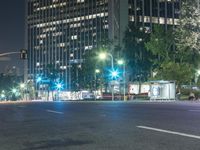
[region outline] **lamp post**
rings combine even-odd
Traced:
[[[111,53],[100,53],[99,56],[100,59],[105,60],[108,55],[111,58],[111,67],[112,67],[112,71],[114,71],[114,61],[113,61],[113,55]],[[111,87],[112,87],[112,101],[114,101],[114,86],[112,81]],[[113,80],[112,80],[113,81]]]
[[[96,99],[97,91],[96,93],[97,89],[97,75],[98,73],[99,75],[100,71],[101,70],[97,69],[95,71],[95,101]]]
[[[124,85],[123,89],[123,93],[124,97],[123,95],[124,99],[123,97],[124,101],[126,100],[125,97],[126,89],[125,91],[126,87],[126,81],[125,68],[125,61],[123,60],[118,60],[118,64],[121,65],[123,65],[123,85]]]

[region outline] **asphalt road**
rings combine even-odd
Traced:
[[[0,104],[0,150],[200,150],[200,103],[157,103],[121,102],[54,102],[44,103],[26,103]]]

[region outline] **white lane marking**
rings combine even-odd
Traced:
[[[166,130],[155,128],[144,126],[136,126],[139,128],[149,130],[160,132],[171,134],[182,136],[187,137],[198,139],[200,139],[200,136],[189,134],[179,132],[169,131],[171,130]]]
[[[62,112],[60,112],[52,110],[45,110],[50,113],[61,114],[65,114]]]
[[[187,111],[196,112],[200,112],[200,110],[189,110]]]

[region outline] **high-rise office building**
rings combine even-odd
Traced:
[[[28,53],[28,77],[35,80],[39,76],[45,77],[47,73],[49,64],[52,67],[60,70],[59,76],[64,82],[66,86],[66,89],[71,89],[72,84],[74,84],[75,76],[79,76],[79,70],[83,61],[83,55],[86,51],[90,50],[98,45],[98,43],[106,39],[110,39],[116,44],[121,45],[122,43],[124,32],[129,22],[133,22],[138,23],[142,26],[147,26],[151,27],[153,23],[163,24],[167,27],[169,25],[175,25],[177,22],[180,5],[179,4],[179,0],[27,0],[26,4],[27,8],[27,39],[26,37]]]
[[[29,78],[35,78],[42,75],[45,77],[45,70],[49,64],[58,69],[63,70],[59,75],[69,88],[72,82],[71,77],[73,68],[71,66],[81,67],[83,53],[97,45],[97,42],[100,41],[106,37],[108,37],[108,0],[28,0],[27,5],[28,8],[27,13],[27,24],[28,34],[27,38],[28,46],[28,70]]]
[[[129,21],[136,23],[138,23],[142,26],[147,26],[152,27],[153,24],[160,24],[164,25],[167,30],[167,26],[171,26],[177,25],[179,15],[180,11],[181,0],[129,0]]]

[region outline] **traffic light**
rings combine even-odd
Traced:
[[[20,52],[20,59],[27,59],[28,58],[27,54],[27,50],[25,49],[21,49]]]

